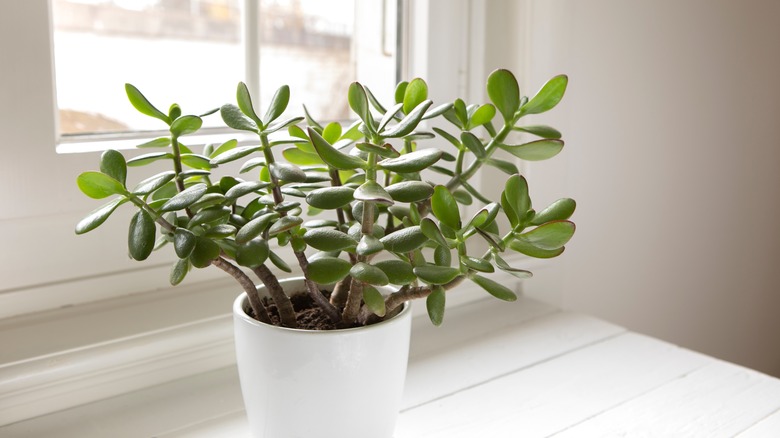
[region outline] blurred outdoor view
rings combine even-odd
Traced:
[[[166,113],[171,102],[180,104],[184,114],[200,114],[234,100],[236,83],[244,79],[245,64],[242,37],[243,0],[53,0],[55,66],[61,135],[165,129],[162,122],[137,113],[128,102],[124,90],[124,83],[131,83],[140,89],[154,105]],[[260,4],[260,102],[255,104],[262,113],[277,88],[285,83],[291,87],[291,101],[288,111],[300,114],[303,101],[315,119],[337,120],[350,118],[345,94],[349,83],[357,79],[356,55],[365,51],[356,50],[356,0],[258,0]],[[392,68],[377,69],[377,65],[371,70],[376,77],[359,79],[392,90],[394,78]],[[205,118],[203,126],[223,126],[218,113]],[[374,28],[379,29],[383,17],[377,17]]]

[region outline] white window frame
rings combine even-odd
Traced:
[[[238,289],[231,279],[214,269],[198,270],[176,289],[167,285],[169,260],[140,264],[121,259],[125,221],[121,218],[105,223],[93,237],[74,236],[72,228],[78,220],[96,205],[79,194],[74,182],[79,172],[96,167],[97,153],[56,155],[54,148],[57,134],[49,0],[33,0],[2,7],[15,10],[13,14],[0,14],[0,53],[8,56],[14,67],[1,67],[0,97],[15,104],[0,106],[0,134],[13,145],[26,144],[13,156],[14,164],[9,172],[0,172],[0,182],[7,188],[26,180],[25,191],[2,190],[0,201],[15,208],[0,211],[2,241],[10,245],[0,264],[7,285],[0,286],[0,341],[4,345],[25,345],[0,362],[0,405],[7,406],[0,415],[1,425],[229,365],[233,361],[230,304]],[[432,84],[430,97],[439,102],[461,97],[471,101],[485,101],[485,0],[405,0],[405,78],[422,77]],[[466,287],[448,296],[448,307],[469,302],[483,295]],[[91,267],[77,260],[82,253],[98,253],[88,258]],[[509,276],[499,280],[520,289],[520,282]],[[34,268],[24,264],[49,253]],[[31,178],[32,171],[43,178]]]

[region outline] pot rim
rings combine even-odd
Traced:
[[[244,309],[245,305],[248,300],[246,292],[241,292],[234,301],[233,308],[233,315],[244,322],[254,326],[280,330],[295,333],[308,333],[320,335],[336,334],[377,329],[385,327],[390,324],[397,323],[403,320],[405,316],[411,312],[411,307],[410,302],[404,302],[402,310],[390,319],[366,326],[329,330],[312,330],[286,327],[268,324],[257,320],[249,316]],[[304,277],[297,277],[280,280],[280,283],[301,281]]]

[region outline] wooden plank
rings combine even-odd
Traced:
[[[518,370],[593,343],[626,332],[623,328],[581,314],[557,312],[508,327],[501,327],[480,337],[470,339],[464,333],[465,341],[448,345],[446,349],[433,351],[425,355],[418,354],[412,357],[407,377],[402,409],[408,409]],[[491,325],[489,314],[475,313],[474,325]],[[458,323],[458,330],[467,330],[470,325]],[[459,339],[455,336],[448,339]]]
[[[455,438],[492,437],[546,437],[658,387],[705,365],[712,360],[705,356],[638,334],[626,333],[523,370],[434,401],[402,413],[396,433],[396,438],[437,437]],[[441,379],[449,379],[446,369],[451,364],[440,364]]]
[[[771,437],[780,435],[780,408],[751,427],[739,434],[736,438],[760,438]]]
[[[733,437],[780,408],[780,380],[759,373],[730,363],[712,360],[709,365],[588,420],[554,436],[559,438],[588,436],[611,437],[640,436],[677,436],[709,438]],[[772,434],[763,434],[757,436],[780,436],[780,428],[775,428]]]

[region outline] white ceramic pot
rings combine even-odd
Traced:
[[[244,309],[248,308],[246,294],[241,294],[235,301],[233,307],[237,361],[243,396],[252,436],[260,438],[391,438],[400,406],[407,366],[411,323],[410,307],[408,302],[402,312],[390,320],[366,327],[329,331],[310,331],[267,325],[249,317]],[[304,291],[303,279],[297,278],[280,281],[285,291]]]

